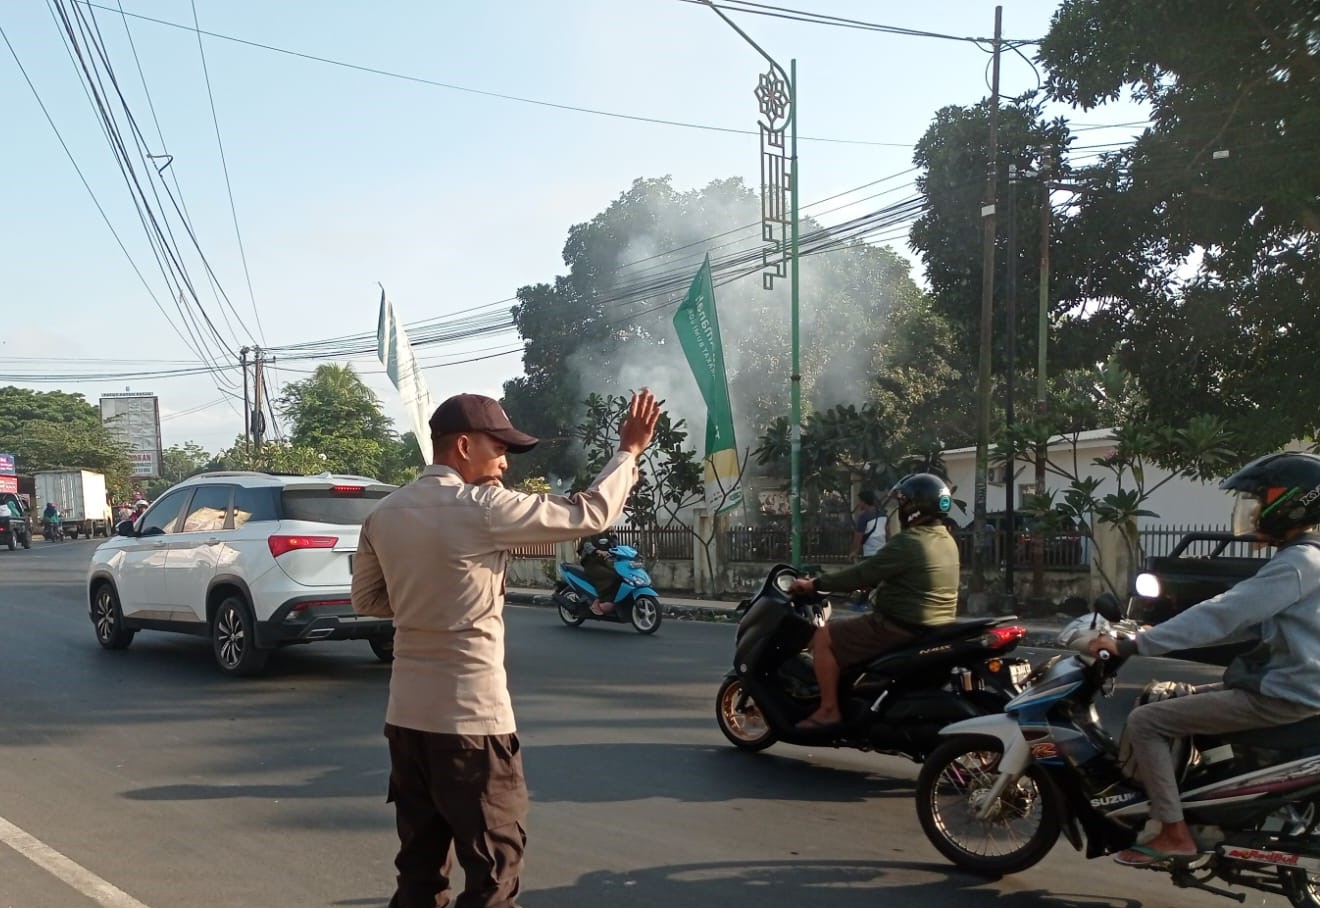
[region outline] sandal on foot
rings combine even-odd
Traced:
[[[1114,861],[1120,865],[1135,867],[1150,867],[1167,864],[1177,865],[1190,863],[1199,857],[1199,853],[1170,853],[1162,852],[1145,844],[1136,844],[1114,856]]]

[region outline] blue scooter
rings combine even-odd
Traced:
[[[561,563],[558,568],[561,578],[552,595],[562,621],[572,627],[578,627],[588,619],[622,623],[627,621],[641,634],[652,634],[659,628],[662,618],[658,595],[651,587],[651,580],[635,548],[625,545],[616,545],[607,550],[613,558],[613,565],[621,580],[611,611],[598,615],[591,610],[590,605],[598,596],[593,584],[587,579],[584,569],[577,564]]]

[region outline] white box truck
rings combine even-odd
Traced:
[[[65,537],[74,538],[80,534],[87,538],[97,535],[109,536],[113,527],[111,507],[108,502],[104,475],[90,470],[69,469],[36,472],[35,477],[36,500],[33,510],[39,520],[48,502],[53,502],[61,515]]]

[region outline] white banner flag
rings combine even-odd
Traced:
[[[428,385],[417,363],[402,323],[398,321],[382,286],[377,336],[378,356],[399,393],[404,408],[407,413],[425,464],[432,463],[432,449],[429,422],[433,409]]]

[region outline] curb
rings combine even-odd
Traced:
[[[677,620],[700,621],[712,623],[736,624],[738,620],[732,603],[720,608],[690,605],[685,603],[666,603],[662,600],[661,604],[663,617]],[[1062,626],[1069,620],[1069,616],[1059,615],[1052,619],[1034,621],[1027,619],[1021,622],[1029,631],[1019,645],[1040,648],[1057,648],[1057,635]],[[506,602],[545,608],[555,607],[550,593],[528,593],[524,591],[507,591]]]
[[[678,620],[693,620],[714,623],[734,624],[738,619],[732,605],[725,608],[694,606],[681,603],[667,603],[661,600],[661,609],[663,617]],[[505,595],[506,601],[523,605],[550,608],[554,607],[550,592],[529,594],[521,591],[508,591]]]

